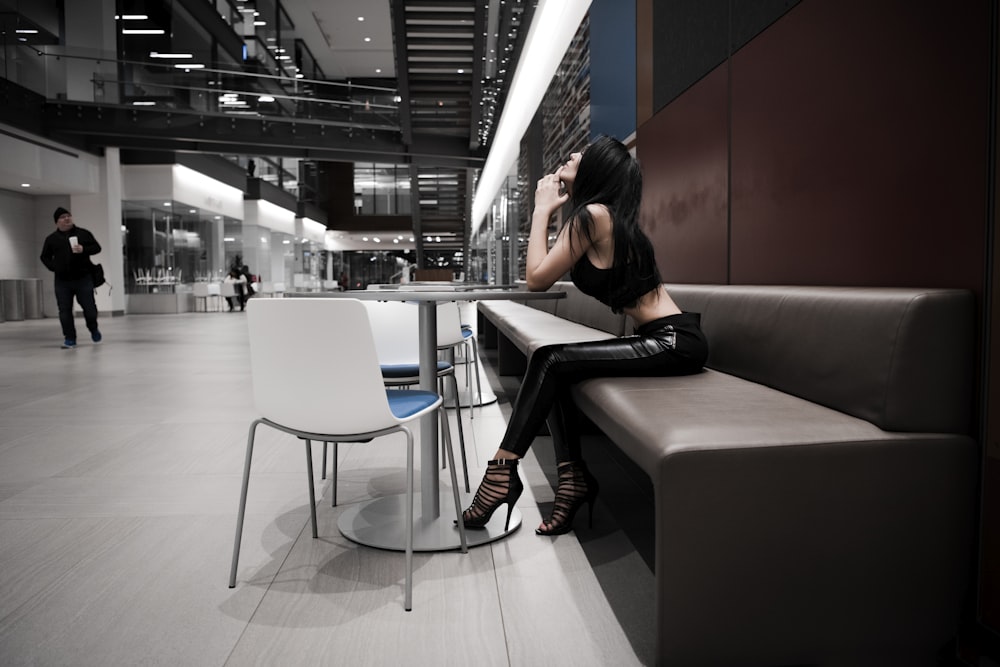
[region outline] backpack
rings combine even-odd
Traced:
[[[102,285],[106,282],[103,266],[99,264],[92,264],[91,269],[91,275],[94,289]]]

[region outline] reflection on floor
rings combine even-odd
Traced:
[[[540,437],[521,470],[527,488],[519,503],[526,527],[504,541],[461,553],[416,554],[412,613],[402,609],[403,555],[357,546],[337,533],[336,518],[349,504],[402,490],[404,456],[401,435],[368,444],[341,445],[339,508],[329,506],[329,482],[320,479],[318,450],[315,459],[320,538],[312,540],[308,526],[308,497],[301,443],[286,435],[261,429],[253,469],[237,588],[228,589],[227,581],[247,428],[254,415],[250,391],[245,320],[239,313],[189,313],[102,318],[103,344],[63,351],[56,319],[0,323],[0,662],[5,665],[315,665],[328,664],[625,665],[652,664],[654,638],[649,518],[638,511],[614,514],[600,498],[592,531],[579,516],[580,531],[553,539],[532,533],[551,501],[554,469],[548,439]],[[511,378],[499,384],[487,361],[484,378],[492,381],[500,399],[465,420],[472,478],[478,480],[503,431]],[[625,468],[596,437],[587,452],[609,498],[618,484],[603,472]]]

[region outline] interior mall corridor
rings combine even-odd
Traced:
[[[505,540],[462,553],[415,554],[413,612],[403,611],[404,554],[358,546],[339,535],[336,517],[354,502],[404,490],[405,446],[401,435],[340,447],[339,507],[330,508],[330,480],[320,480],[320,447],[314,447],[320,539],[311,538],[303,446],[296,439],[265,427],[258,432],[236,589],[227,586],[248,425],[254,418],[245,316],[237,312],[102,317],[103,344],[81,340],[78,350],[62,350],[57,319],[0,323],[0,662],[4,665],[171,665],[650,665],[654,649],[653,574],[599,504],[594,528],[603,527],[586,551],[575,534],[543,539],[532,532],[554,495],[539,460],[551,446],[541,438],[521,471],[527,489],[518,504],[525,517],[522,528]],[[492,381],[501,399],[464,418],[471,478],[475,485],[504,428],[508,400],[487,362],[483,377]],[[332,373],[328,382],[350,382]]]

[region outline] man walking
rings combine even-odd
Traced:
[[[71,212],[59,206],[53,214],[56,230],[45,239],[40,259],[49,270],[54,272],[54,288],[64,340],[62,349],[72,349],[76,347],[76,331],[73,309],[74,296],[81,306],[92,341],[97,344],[103,339],[98,327],[98,314],[94,294],[91,256],[101,252],[101,247],[91,232],[74,225]]]

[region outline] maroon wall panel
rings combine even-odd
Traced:
[[[951,286],[982,290],[985,231],[988,47],[987,0],[943,4],[902,0],[805,0],[732,57],[731,283]]]
[[[644,181],[642,223],[656,250],[659,267],[665,281],[689,283],[726,283],[728,274],[727,90],[726,67],[722,65],[637,129],[636,137],[637,155],[642,166]]]

